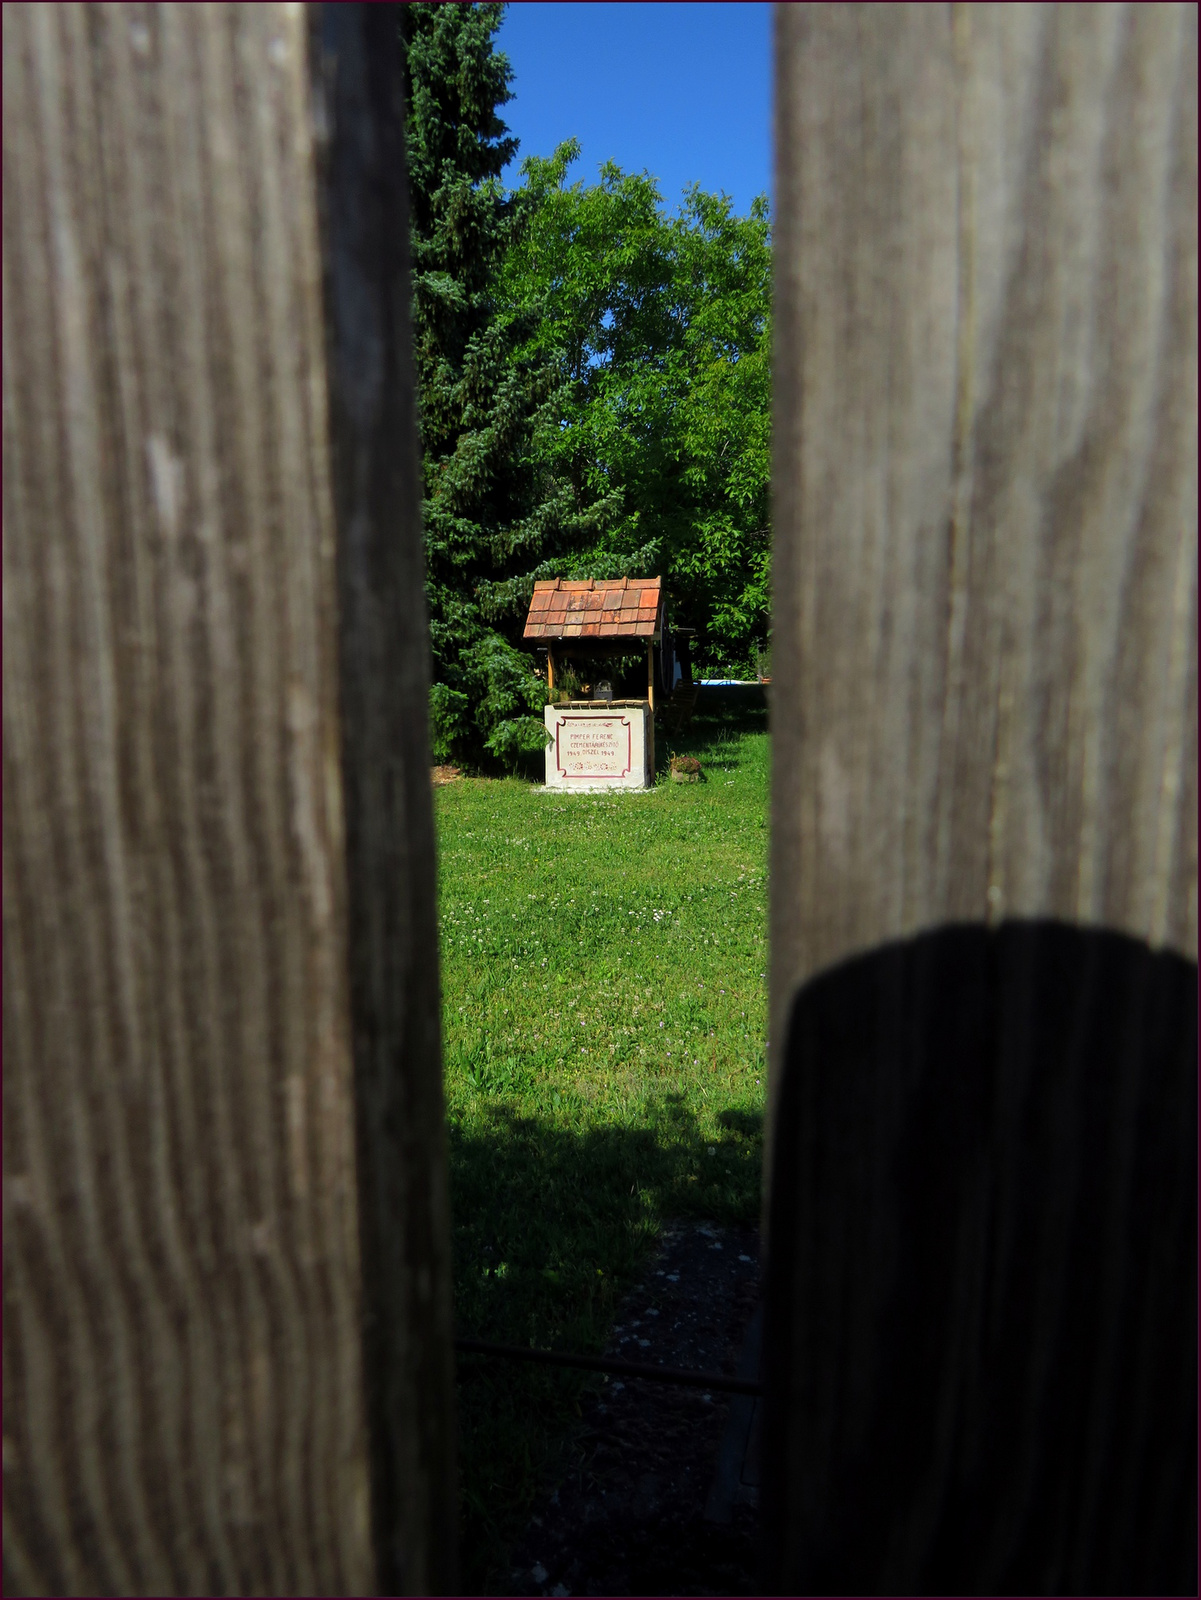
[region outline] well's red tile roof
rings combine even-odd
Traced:
[[[625,639],[651,639],[657,630],[661,604],[661,578],[644,579],[590,580],[577,581],[555,580],[536,582],[524,631],[524,639],[616,638]]]

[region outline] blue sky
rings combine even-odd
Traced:
[[[512,99],[499,113],[522,143],[516,160],[503,174],[508,185],[519,183],[519,163],[528,155],[550,156],[556,144],[574,136],[583,152],[569,179],[596,182],[598,165],[610,158],[626,171],[647,170],[657,178],[667,209],[676,210],[685,186],[696,181],[705,190],[730,194],[737,211],[745,214],[755,193],[771,192],[770,5],[753,0],[662,3],[594,0],[554,3],[549,0],[515,0],[507,8],[496,42],[513,65]]]

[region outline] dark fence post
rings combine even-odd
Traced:
[[[785,1593],[1194,1593],[1196,1580],[1196,11],[1189,6],[798,6],[777,8],[775,551],[773,637],[772,1104],[765,1437],[767,1583]]]
[[[392,8],[266,6],[11,5],[4,26],[4,1562],[7,1593],[431,1593],[455,1588],[455,1515],[447,1214],[413,381],[407,357],[406,225],[396,20]]]

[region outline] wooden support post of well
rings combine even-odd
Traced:
[[[454,1593],[457,1522],[445,1155],[441,1086],[419,473],[407,317],[407,228],[398,29],[391,7],[9,5],[4,12],[4,771],[4,1588],[22,1594]]]
[[[1197,11],[1188,5],[785,5],[776,10],[771,1122],[763,1481],[768,1593],[1196,1593]]]
[[[554,675],[555,667],[553,646],[548,644],[547,651],[547,676],[548,692],[553,696],[555,685],[555,679]]]
[[[648,642],[647,649],[648,693],[648,701],[652,714],[654,709],[654,649],[653,642]]]

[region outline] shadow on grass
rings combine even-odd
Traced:
[[[768,733],[768,715],[765,708],[743,707],[695,714],[680,732],[669,732],[666,727],[656,727],[656,757],[660,774],[666,773],[671,755],[694,755],[706,766],[721,764],[733,768],[743,765],[748,758],[745,750],[739,751],[740,742],[748,735]]]
[[[581,1352],[602,1351],[618,1304],[645,1264],[665,1219],[695,1217],[744,1226],[758,1221],[762,1131],[759,1112],[723,1111],[716,1143],[704,1135],[679,1094],[657,1099],[643,1125],[580,1130],[516,1115],[502,1102],[489,1107],[472,1126],[450,1128],[451,1183],[455,1225],[456,1332],[465,1336]],[[469,1592],[482,1593],[500,1580],[512,1542],[521,1534],[537,1494],[578,1414],[581,1394],[601,1381],[592,1375],[465,1355],[459,1359],[460,1459],[463,1494],[463,1580]]]

